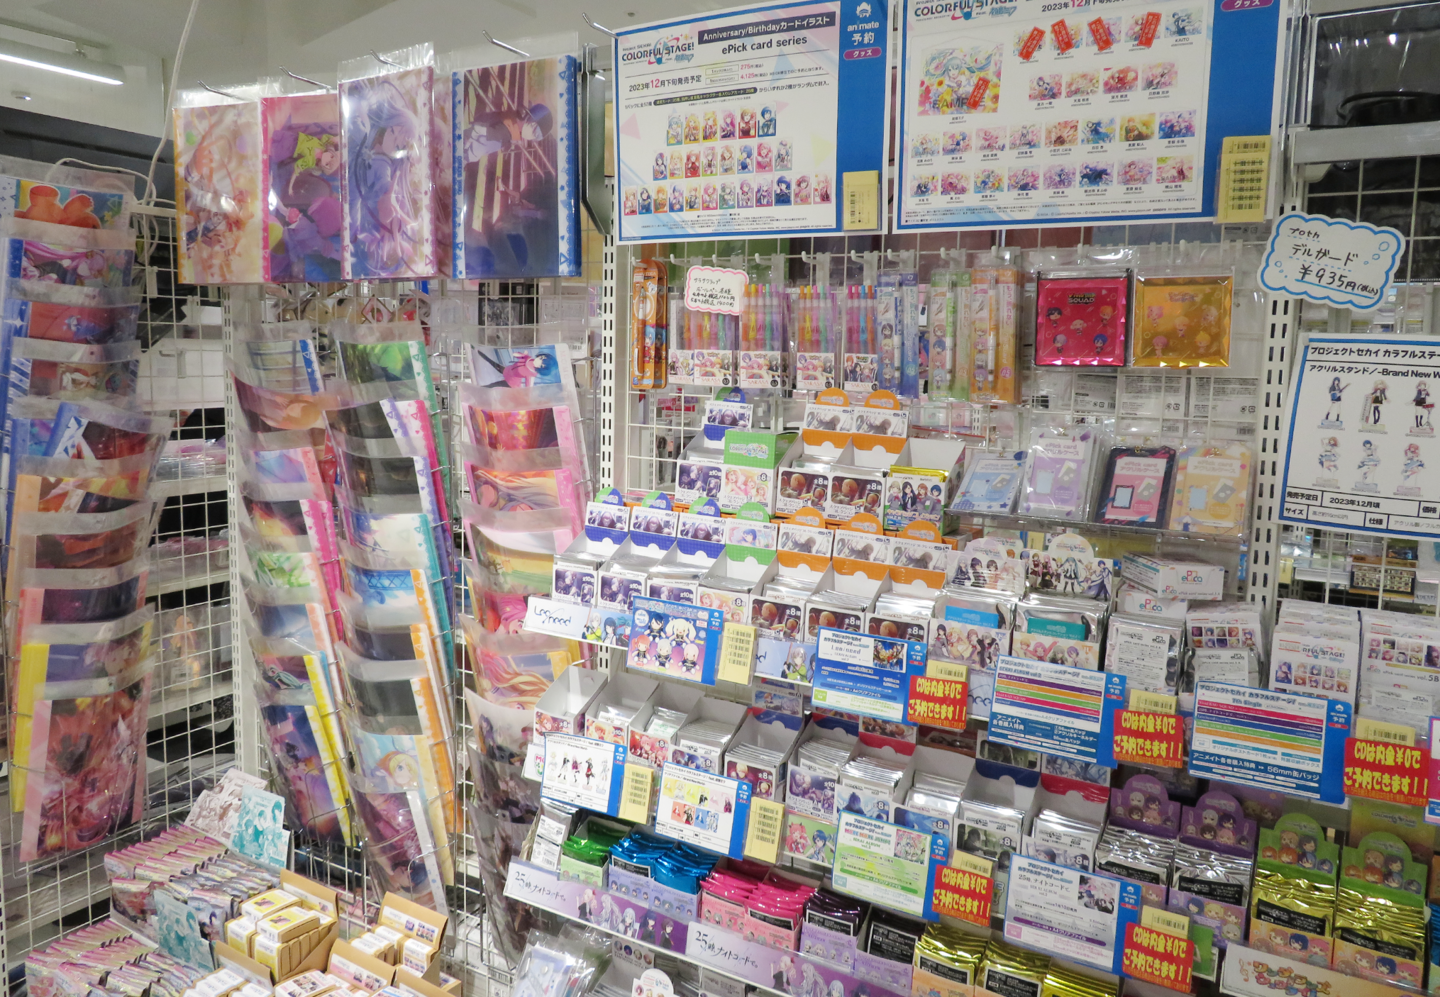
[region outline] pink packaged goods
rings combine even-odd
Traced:
[[[1042,365],[1121,366],[1125,365],[1127,316],[1129,300],[1129,277],[1124,273],[1092,276],[1041,274],[1037,283],[1035,363]]]

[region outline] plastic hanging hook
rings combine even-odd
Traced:
[[[197,80],[197,84],[204,89],[210,92],[236,100],[244,99],[232,93],[214,87],[206,83],[202,80]]]
[[[279,67],[282,73],[296,80],[314,85],[320,87],[328,92],[335,92],[335,88],[321,82],[294,73],[290,71],[283,65]]]
[[[397,68],[403,68],[399,64],[380,55],[376,50],[373,49],[368,52],[377,62]]]
[[[488,42],[494,45],[515,53],[529,59],[531,54],[511,45],[506,43],[495,38],[486,30],[482,28],[482,33]]]
[[[587,25],[596,30],[613,37],[618,37],[615,32],[593,21],[587,13],[582,12],[581,16]]]

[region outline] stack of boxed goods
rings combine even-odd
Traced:
[[[420,997],[441,997],[458,993],[459,980],[440,973],[437,956],[448,922],[447,917],[388,892],[384,897],[376,922],[362,934],[348,941],[336,942],[330,954],[327,970],[329,976],[342,982],[346,989],[366,994],[385,993],[386,997],[400,997],[403,993]]]
[[[219,966],[246,980],[269,987],[324,967],[338,936],[338,901],[335,892],[287,870],[281,870],[278,887],[248,898],[224,924],[224,937],[216,940],[215,955]]]

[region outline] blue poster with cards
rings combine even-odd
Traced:
[[[954,0],[908,4],[902,28],[895,231],[1036,224],[1054,225],[1214,217],[1222,148],[1226,137],[1270,137],[1278,127],[1282,6],[1277,0],[1197,0],[1169,4],[1148,0],[1114,0],[1100,6],[1044,0]]]
[[[813,682],[814,705],[900,723],[905,723],[911,676],[924,676],[927,654],[927,643],[880,637],[829,628],[820,628]]]
[[[889,0],[809,0],[729,9],[619,30],[616,41],[615,139],[619,201],[617,237],[620,242],[876,232],[882,229],[889,128]]]

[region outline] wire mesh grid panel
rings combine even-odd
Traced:
[[[133,823],[98,802],[122,794],[99,792],[89,806],[71,801],[64,841],[41,842],[52,856],[22,863],[19,844],[26,833],[24,788],[16,778],[15,762],[9,770],[7,814],[0,824],[4,876],[1,885],[9,981],[18,986],[26,954],[69,930],[102,919],[110,911],[110,882],[103,865],[104,854],[181,820],[197,793],[211,784],[233,760],[232,642],[229,609],[223,364],[219,352],[218,298],[204,289],[179,284],[175,269],[173,213],[141,207],[135,211],[143,299],[137,327],[141,348],[136,395],[142,410],[174,420],[174,428],[157,461],[148,496],[157,504],[151,545],[146,604],[154,609],[145,757],[138,762],[144,802],[142,821]]]
[[[667,264],[671,287],[682,286],[686,267],[699,263],[744,269],[755,284],[816,286],[873,285],[889,271],[914,271],[923,290],[942,271],[1000,261],[1030,272],[1029,290],[1021,294],[1019,322],[1019,395],[1029,412],[1014,406],[952,401],[942,391],[909,407],[913,436],[959,436],[981,451],[1022,450],[1032,421],[1054,418],[1111,425],[1121,434],[1174,440],[1223,439],[1243,441],[1259,455],[1273,451],[1273,441],[1260,439],[1270,365],[1278,361],[1269,348],[1269,313],[1274,302],[1260,293],[1254,277],[1267,233],[1262,226],[1221,226],[1203,222],[1101,227],[970,231],[959,233],[832,239],[666,244],[622,247],[618,328],[628,331],[630,315],[626,289],[630,265],[644,258]],[[1083,261],[1089,267],[1154,268],[1177,267],[1192,273],[1235,273],[1235,302],[1229,366],[1184,369],[1035,366],[1034,362],[1034,272],[1070,268]],[[658,390],[624,389],[623,432],[617,434],[617,485],[639,492],[675,490],[682,456],[700,431],[706,401],[729,389],[681,384]],[[1253,532],[1232,541],[1206,541],[1233,570],[1237,594],[1261,599],[1273,592],[1268,574],[1257,580],[1246,573],[1255,558],[1267,563],[1279,535],[1257,517]],[[813,391],[746,387],[746,400],[756,402],[756,429],[797,429]],[[1163,534],[1086,525],[1086,535],[1116,539],[1125,549],[1160,547],[1172,541]],[[991,516],[984,525],[1055,530],[1054,523]],[[618,351],[620,384],[630,384],[629,350]],[[1256,516],[1272,514],[1267,504]]]
[[[1297,186],[1297,199],[1308,212],[1398,229],[1407,240],[1384,304],[1370,312],[1361,313],[1310,302],[1293,302],[1292,352],[1299,353],[1309,335],[1353,335],[1357,336],[1434,335],[1440,331],[1435,312],[1440,303],[1436,290],[1440,277],[1440,156],[1364,160],[1305,167],[1304,181]],[[1282,596],[1424,614],[1436,613],[1440,576],[1433,543],[1277,523],[1281,541],[1275,571]]]
[[[464,435],[456,403],[460,384],[472,379],[470,346],[513,348],[563,342],[570,346],[582,410],[573,429],[592,455],[605,450],[594,405],[599,366],[598,337],[604,240],[587,226],[586,269],[578,278],[529,281],[431,281],[423,283],[367,283],[234,289],[227,296],[227,343],[233,350],[238,329],[245,321],[313,320],[325,377],[335,374],[335,343],[327,330],[335,317],[363,324],[415,318],[426,328],[427,352],[449,451],[445,471],[457,553],[473,556],[461,526],[461,511],[471,497],[458,457]],[[466,811],[477,799],[465,751],[473,736],[461,695],[462,688],[483,689],[485,678],[477,678],[456,615],[473,612],[464,570],[455,577],[455,602],[451,610],[458,674],[447,691],[455,723],[450,749],[455,762],[453,799],[457,811],[453,838],[435,846],[454,857],[455,872],[443,895],[453,924],[447,935],[446,969],[465,978],[468,992],[483,993],[492,971],[499,987],[508,990],[507,958],[496,946],[484,915],[486,888],[479,869],[483,851],[492,855],[471,831]],[[342,904],[342,937],[359,933],[374,922],[383,893],[382,877],[376,875],[375,856],[391,842],[364,840],[352,795],[349,808],[356,841],[348,847],[301,830],[294,837],[294,869],[337,888]],[[242,751],[248,769],[267,778],[275,790],[281,786],[251,683],[254,665],[252,652],[243,639],[237,649]],[[576,488],[594,490],[593,472],[576,480]],[[348,772],[354,769],[354,744],[346,744]],[[232,400],[231,424],[241,417]]]

